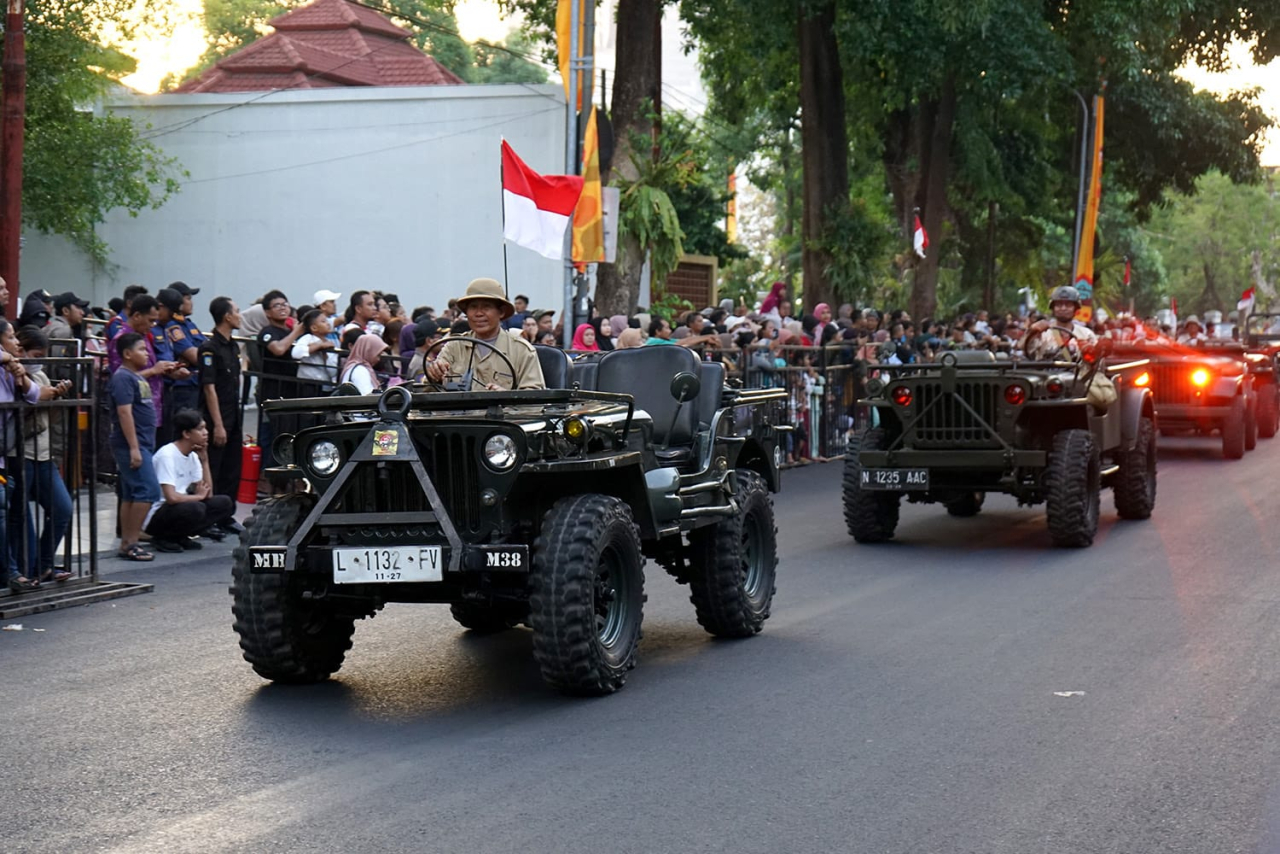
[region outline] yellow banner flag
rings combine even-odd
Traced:
[[[602,262],[605,256],[604,245],[602,190],[599,161],[599,149],[596,108],[593,106],[586,126],[583,143],[583,189],[574,211],[572,238],[571,261],[584,263]]]
[[[569,90],[571,55],[571,34],[573,3],[578,2],[578,55],[583,56],[593,54],[593,50],[588,50],[585,44],[585,18],[583,5],[587,0],[558,0],[556,19],[558,66],[562,78],[567,100],[569,99]],[[576,110],[581,112],[582,106],[583,78],[582,71],[577,71],[577,87]]]
[[[1073,282],[1083,301],[1093,297],[1095,248],[1094,243],[1098,220],[1101,195],[1101,180],[1103,161],[1104,99],[1102,95],[1096,95],[1094,101],[1095,120],[1092,164],[1088,194],[1083,224],[1080,235],[1080,245],[1076,269],[1074,273]]]

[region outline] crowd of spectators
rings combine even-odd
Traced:
[[[228,297],[216,297],[207,304],[211,325],[203,332],[194,318],[197,289],[176,281],[153,295],[133,284],[103,312],[74,294],[30,293],[15,325],[0,319],[0,405],[53,399],[70,391],[68,380],[25,368],[20,360],[44,359],[51,342],[74,342],[76,353],[98,354],[104,363],[99,376],[111,426],[106,446],[119,478],[121,556],[132,561],[153,559],[143,540],[164,551],[199,548],[198,535],[219,538],[240,528],[232,517],[239,485],[245,409],[252,385],[255,400],[326,395],[344,389],[366,395],[397,383],[421,380],[442,339],[470,328],[454,301],[439,311],[425,304],[408,310],[395,294],[361,290],[348,295],[321,289],[300,306],[281,290],[272,290],[243,311]],[[840,451],[828,438],[845,434],[856,419],[855,405],[867,377],[880,367],[933,361],[950,349],[982,349],[1018,358],[1028,326],[1041,317],[1033,312],[991,314],[982,310],[951,318],[914,318],[905,310],[820,304],[801,312],[778,282],[756,306],[727,299],[669,317],[652,314],[593,316],[573,325],[568,349],[574,358],[631,347],[676,346],[690,348],[702,359],[722,362],[730,376],[749,386],[786,387],[796,430],[788,445],[788,460],[802,462]],[[68,575],[54,566],[54,555],[71,516],[71,502],[56,466],[57,437],[19,449],[14,437],[0,457],[0,472],[21,462],[28,495],[46,515],[41,531],[29,530],[27,559],[9,561],[10,586],[21,591]],[[1199,340],[1218,331],[1192,317],[1176,328],[1158,319],[1101,315],[1090,325],[1097,334],[1123,340]],[[538,346],[562,347],[566,332],[556,310],[531,308],[526,296],[517,295],[505,331]],[[258,410],[257,437],[267,469],[273,435],[301,426]],[[11,512],[0,528],[10,542],[0,553],[14,555],[15,534],[31,521]],[[0,477],[0,510],[27,504],[10,494],[14,485]],[[34,418],[32,430],[57,433],[58,425]],[[261,496],[277,488],[264,478],[257,486]]]

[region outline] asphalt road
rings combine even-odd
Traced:
[[[1215,440],[1164,439],[1156,516],[1148,522],[1118,522],[1107,496],[1098,542],[1087,551],[1049,549],[1041,513],[997,496],[975,519],[952,519],[937,507],[905,507],[897,543],[875,547],[854,545],[840,521],[838,464],[789,471],[777,503],[782,559],[773,616],[762,635],[748,641],[716,642],[699,630],[683,590],[652,565],[641,664],[620,694],[595,700],[563,699],[541,686],[525,630],[479,639],[463,634],[442,606],[393,606],[360,626],[345,668],[327,685],[290,689],[265,684],[242,662],[230,624],[227,556],[118,574],[157,584],[153,594],[21,620],[25,631],[0,633],[0,697],[7,729],[0,741],[5,810],[0,845],[4,852],[705,852],[1008,852],[1280,852],[1280,570],[1276,566],[1280,441],[1264,442],[1242,462],[1223,462]]]

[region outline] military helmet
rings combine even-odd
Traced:
[[[1050,303],[1061,301],[1069,301],[1074,303],[1078,306],[1080,302],[1079,292],[1074,286],[1064,285],[1055,289],[1050,296]]]

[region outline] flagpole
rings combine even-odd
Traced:
[[[503,235],[502,239],[504,275],[503,281],[504,295],[510,301],[508,274],[507,245],[505,234],[505,197],[504,193],[505,183],[505,158],[500,155],[500,205],[502,220],[502,227]],[[500,139],[505,143],[505,136]]]
[[[580,3],[576,0],[571,0],[567,101],[566,108],[566,175],[577,175],[577,123],[578,75],[575,68],[575,59],[579,59],[580,45],[579,41]],[[571,348],[573,332],[574,284],[572,254],[572,230],[571,223],[565,241],[565,265],[563,291],[563,346],[566,351]]]

